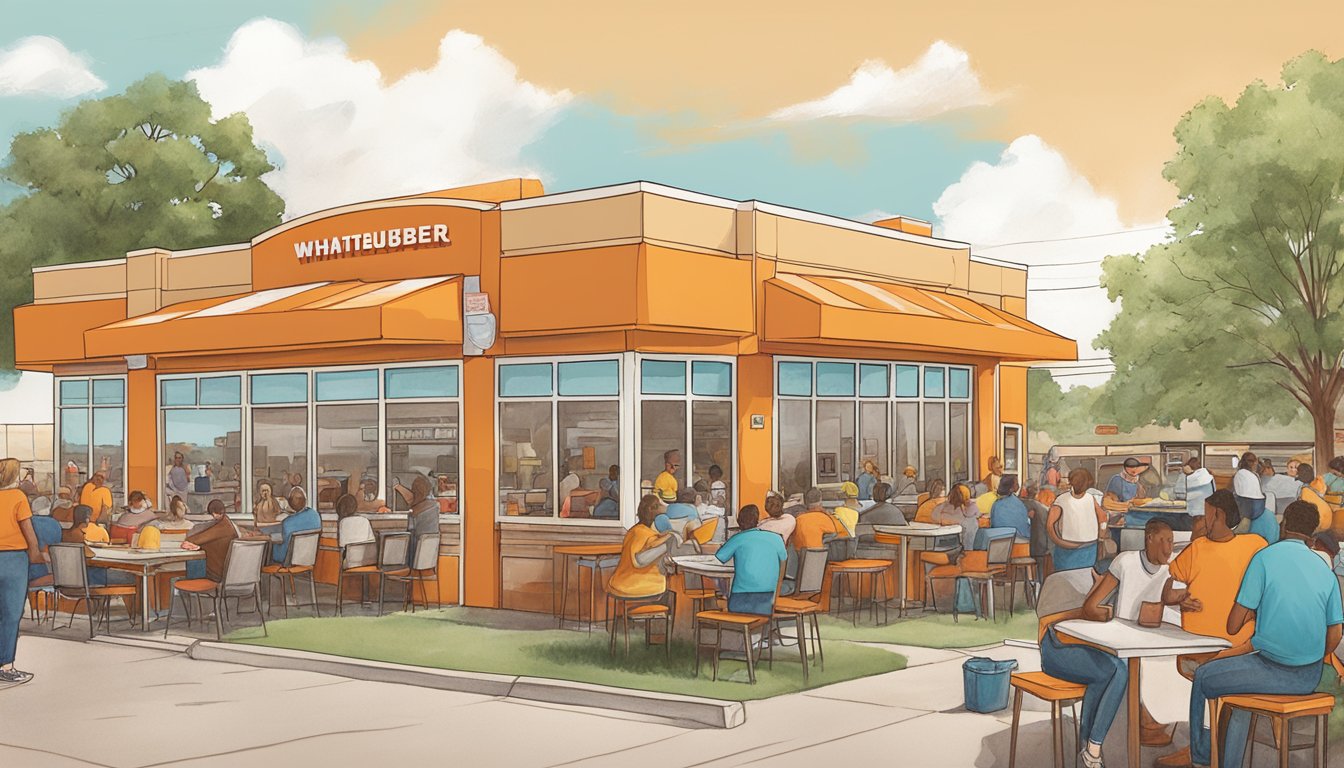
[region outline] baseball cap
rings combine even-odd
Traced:
[[[1123,466],[1126,468],[1136,468],[1142,466],[1142,462],[1141,462],[1136,458],[1131,457],[1124,460]]]

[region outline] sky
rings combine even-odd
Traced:
[[[1171,132],[1181,115],[1205,97],[1232,99],[1253,79],[1275,82],[1283,62],[1311,48],[1339,57],[1344,5],[1281,2],[1273,14],[1248,3],[1129,3],[1121,7],[1057,2],[900,4],[874,3],[547,2],[238,2],[226,3],[15,3],[0,27],[0,156],[14,134],[49,126],[80,99],[111,95],[152,71],[195,81],[217,117],[243,111],[276,167],[265,179],[286,200],[288,217],[342,203],[522,175],[540,178],[549,192],[644,179],[738,199],[752,198],[862,220],[900,214],[930,220],[937,235],[972,243],[976,253],[1030,265],[1029,318],[1080,342],[1080,362],[1055,367],[1062,385],[1096,384],[1107,376],[1106,353],[1090,344],[1117,310],[1097,285],[1102,257],[1143,250],[1166,237],[1165,213],[1176,201],[1161,169],[1176,147]],[[0,421],[26,421],[50,410],[50,384],[32,375],[0,398]],[[0,202],[20,192],[0,187]]]

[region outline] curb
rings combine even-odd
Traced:
[[[300,670],[374,682],[401,684],[533,702],[610,710],[659,719],[675,725],[729,729],[742,725],[746,720],[745,705],[741,702],[635,690],[562,680],[436,669],[286,649],[197,641],[185,651],[191,659],[278,669]]]

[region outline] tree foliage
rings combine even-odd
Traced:
[[[209,105],[200,97],[194,82],[172,81],[156,73],[130,86],[123,94],[82,102],[62,115],[59,125],[17,135],[0,170],[0,178],[22,187],[25,193],[0,209],[0,267],[7,278],[0,287],[0,311],[8,319],[14,307],[32,300],[31,266],[121,257],[129,250],[154,246],[181,249],[246,240],[280,221],[284,201],[258,177],[273,169],[264,152],[253,144],[251,123],[242,112],[211,122]],[[6,321],[6,333],[0,333],[0,366],[13,366],[13,325]]]
[[[1113,353],[1118,371],[1102,399],[1124,429],[1150,422],[1169,425],[1193,418],[1212,428],[1235,426],[1250,418],[1285,423],[1306,410],[1314,422],[1318,456],[1332,453],[1334,412],[1344,390],[1344,373],[1338,364],[1344,347],[1344,231],[1344,60],[1333,62],[1313,51],[1285,64],[1280,87],[1252,82],[1232,106],[1216,98],[1206,99],[1184,116],[1175,130],[1179,150],[1163,172],[1178,190],[1178,204],[1168,213],[1175,237],[1138,256],[1112,257],[1105,262],[1103,284],[1123,309],[1099,341]]]
[[[1103,410],[1099,402],[1103,387],[1077,386],[1065,391],[1047,369],[1030,369],[1028,373],[1028,409],[1030,430],[1047,433],[1054,441],[1062,443],[1087,443],[1096,441],[1094,429],[1097,425],[1114,423],[1109,414]]]

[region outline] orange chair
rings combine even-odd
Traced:
[[[713,680],[717,681],[719,662],[723,650],[722,641],[725,630],[735,633],[741,630],[750,684],[756,683],[755,666],[760,644],[752,641],[752,632],[761,631],[764,644],[770,651],[769,664],[773,665],[773,645],[767,631],[774,621],[774,615],[763,615],[731,612],[726,610],[710,610],[695,613],[695,649],[696,653],[695,676],[699,675],[704,649],[712,650]],[[781,564],[775,587],[775,592],[772,604],[778,605],[780,586],[783,582],[785,567]],[[704,642],[702,636],[707,631],[714,631],[714,640],[712,644]],[[800,636],[799,643],[804,642]]]
[[[928,573],[925,583],[925,600],[937,610],[933,587],[933,581],[965,578],[976,584],[982,595],[982,602],[993,621],[995,617],[993,590],[995,578],[1006,573],[1014,541],[1010,533],[988,540],[986,550],[974,550],[964,551],[959,562],[934,568]],[[958,620],[955,597],[953,603],[953,613],[954,623]]]
[[[1216,737],[1212,739],[1211,765],[1219,765],[1220,746],[1233,710],[1240,709],[1251,713],[1244,763],[1252,765],[1256,728],[1260,717],[1269,719],[1279,753],[1281,766],[1287,766],[1289,753],[1296,750],[1313,749],[1314,765],[1322,766],[1326,763],[1328,725],[1327,719],[1335,704],[1335,698],[1329,693],[1312,693],[1303,695],[1261,694],[1229,695],[1217,699],[1214,704],[1215,720],[1217,724]],[[1315,734],[1311,743],[1293,746],[1291,742],[1291,721],[1308,717],[1314,718]]]
[[[824,671],[824,658],[818,620],[821,611],[820,600],[821,592],[824,588],[829,552],[827,547],[803,549],[799,554],[799,564],[795,592],[792,596],[777,597],[774,604],[774,620],[776,624],[787,619],[794,620],[804,677],[804,685],[808,680],[808,642],[809,628],[815,657]]]
[[[1042,672],[1025,672],[1011,674],[1010,683],[1014,691],[1013,710],[1010,743],[1009,768],[1015,768],[1019,725],[1023,694],[1028,693],[1050,704],[1051,708],[1052,744],[1055,768],[1062,768],[1065,753],[1063,740],[1062,707],[1067,706],[1072,707],[1075,738],[1075,748],[1080,743],[1079,722],[1076,706],[1085,693],[1085,686],[1061,680]]]
[[[670,648],[675,627],[676,593],[668,590],[660,594],[642,597],[627,597],[608,592],[607,597],[608,604],[607,615],[610,622],[609,655],[615,656],[617,626],[623,629],[625,654],[629,654],[629,625],[632,620],[644,624],[646,645],[653,645],[652,624],[657,620],[663,623],[663,643],[666,657],[670,658]]]

